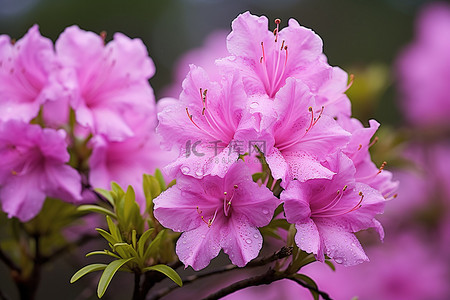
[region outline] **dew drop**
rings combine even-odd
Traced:
[[[230,62],[231,60],[232,62],[236,60],[236,57],[235,56],[231,56],[228,58]]]
[[[341,264],[342,264],[343,260],[340,258],[336,258],[334,259],[336,263]]]
[[[189,167],[185,166],[184,165],[181,169],[182,173],[186,174],[189,173],[190,169]]]
[[[267,209],[263,209],[262,212],[262,213],[266,215],[270,213],[269,212]]]
[[[257,102],[253,102],[250,104],[250,108],[255,109],[259,106],[259,103]]]
[[[258,235],[258,234],[255,233],[253,236],[256,240],[259,236]]]
[[[251,239],[247,239],[245,240],[247,244],[251,244],[252,242],[252,240]]]
[[[201,170],[199,170],[195,172],[196,175],[200,177],[204,174],[203,173]]]

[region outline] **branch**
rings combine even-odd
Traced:
[[[328,294],[308,284],[301,280],[296,278],[292,275],[284,274],[286,273],[277,272],[273,269],[269,269],[265,274],[258,276],[246,279],[239,281],[212,294],[202,300],[216,300],[226,296],[242,289],[249,287],[263,285],[267,285],[280,280],[285,279],[289,279],[294,281],[300,285],[306,288],[319,294],[325,300],[332,300]]]
[[[257,260],[252,261],[248,263],[246,267],[249,268],[263,266],[267,264],[286,257],[291,256],[293,248],[284,246],[278,251],[268,257]],[[209,277],[209,276],[227,272],[239,268],[232,264],[228,264],[223,267],[210,272],[197,275],[193,275],[186,278],[183,282],[183,286],[184,286],[204,277]],[[172,292],[172,291],[176,289],[180,286],[174,285],[161,290],[156,294],[149,299],[152,300],[156,300],[161,298]]]
[[[303,281],[299,279],[292,276],[287,277],[285,278],[293,281],[306,288],[319,294],[325,300],[332,300],[328,294],[324,292],[319,290],[318,288],[311,286]]]
[[[276,272],[272,269],[269,269],[265,274],[258,276],[239,281],[212,294],[202,300],[216,300],[226,296],[235,292],[242,289],[253,286],[265,285],[285,278],[286,274]]]

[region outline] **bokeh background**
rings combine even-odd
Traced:
[[[450,299],[448,288],[450,263],[450,201],[446,190],[450,183],[449,179],[450,159],[446,146],[448,142],[448,128],[426,129],[410,126],[405,120],[405,115],[399,100],[401,96],[397,87],[395,66],[401,52],[414,38],[414,22],[420,10],[432,1],[412,0],[275,0],[129,0],[0,0],[0,33],[20,39],[33,24],[38,24],[42,35],[55,40],[66,27],[75,24],[83,29],[97,32],[106,31],[108,41],[116,31],[142,39],[156,65],[156,74],[150,81],[157,99],[167,95],[167,87],[178,80],[182,56],[189,51],[203,46],[208,36],[215,31],[230,32],[231,22],[238,14],[248,10],[254,14],[267,16],[271,21],[279,17],[285,27],[289,18],[296,18],[302,25],[313,29],[324,40],[324,51],[331,65],[340,67],[355,76],[353,84],[347,93],[352,101],[353,115],[365,124],[373,117],[383,125],[378,133],[379,141],[371,150],[376,164],[388,161],[388,168],[401,183],[399,196],[388,204],[383,220],[386,228],[386,243],[375,242],[371,232],[359,236],[365,243],[368,254],[372,262],[356,268],[338,268],[337,273],[314,264],[305,271],[336,299],[347,299],[359,295],[361,299]],[[70,255],[64,255],[45,271],[41,287],[38,293],[40,299],[96,299],[89,291],[95,291],[96,281],[84,279],[74,285],[67,283],[78,265]],[[233,299],[307,299],[312,298],[300,288],[284,283],[279,283],[270,288],[252,289],[235,295]],[[112,289],[105,294],[105,299],[127,299],[131,292],[131,280],[125,274],[114,279]],[[0,264],[0,287],[15,300],[14,286],[8,277],[6,268]],[[442,147],[432,156],[441,157],[439,161],[431,164],[425,153],[436,144]],[[199,297],[206,289],[200,286],[189,295]],[[79,265],[86,264],[81,255]],[[449,33],[441,38],[450,39]],[[79,253],[88,252],[80,248]]]

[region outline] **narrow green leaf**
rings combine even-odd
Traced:
[[[115,205],[114,200],[110,192],[104,189],[99,188],[95,188],[94,190],[101,195],[107,200],[111,203],[112,207],[113,206]]]
[[[140,257],[143,257],[144,255],[144,248],[146,244],[147,241],[153,233],[155,229],[153,228],[151,228],[149,229],[143,233],[138,242],[138,253]]]
[[[143,258],[146,260],[150,257],[156,257],[158,253],[161,249],[160,245],[164,235],[165,235],[166,230],[161,230],[155,238],[149,245],[144,254]]]
[[[120,185],[115,182],[111,182],[111,186],[112,192],[113,190],[116,194],[116,195],[120,197],[124,195],[125,192],[123,190],[120,186]]]
[[[156,265],[149,267],[144,268],[144,271],[156,271],[160,272],[164,274],[177,284],[177,285],[182,286],[182,281],[180,277],[176,271],[167,265],[159,264],[160,265]]]
[[[139,258],[137,257],[139,257],[136,251],[130,244],[124,243],[117,243],[113,245],[114,249],[119,252],[119,248],[123,250],[125,253],[124,258],[133,257]]]
[[[108,266],[105,264],[92,264],[84,267],[75,273],[70,280],[70,283],[74,283],[76,281],[80,278],[87,274],[96,271],[103,270]]]
[[[103,251],[93,251],[89,253],[88,253],[84,256],[89,257],[95,255],[106,255],[116,258],[120,259],[121,258],[117,255],[109,251],[105,250]]]
[[[109,233],[104,230],[100,228],[96,228],[95,230],[112,245],[119,242],[118,240]]]
[[[122,266],[134,258],[130,258],[128,259],[122,259],[116,260],[112,262],[107,266],[106,267],[99,281],[97,292],[98,297],[101,298],[104,294],[112,279],[115,274]]]
[[[109,216],[106,216],[108,227],[111,234],[118,242],[122,242],[122,239],[120,231],[116,224],[113,222]]]
[[[123,220],[127,223],[130,223],[130,220],[134,217],[132,217],[134,205],[136,204],[135,199],[135,194],[134,189],[130,186],[128,186],[125,196],[124,209],[124,216],[125,220]]]
[[[136,230],[133,229],[132,232],[132,244],[134,249],[138,248],[136,247],[137,245],[137,238],[136,234],[137,236]]]
[[[176,184],[176,179],[172,180],[167,186],[167,190],[168,189]]]
[[[164,178],[161,171],[158,169],[156,169],[154,176],[157,180],[159,183],[161,190],[163,191],[167,189]]]
[[[334,262],[328,261],[330,260],[325,260],[325,263],[334,271],[336,271],[336,269],[333,263]]]
[[[78,207],[77,210],[81,212],[94,212],[104,214],[109,216],[115,219],[117,219],[117,217],[115,213],[107,209],[100,206],[94,205],[82,205]]]
[[[255,183],[256,182],[261,179],[262,179],[263,175],[264,174],[260,172],[259,173],[255,173],[252,175],[252,179]]]
[[[311,278],[303,274],[295,274],[294,277],[306,283],[310,286],[316,289],[318,289],[318,287],[314,280]],[[309,289],[312,295],[314,300],[319,300],[319,294],[315,291],[311,289]]]
[[[284,208],[284,207],[283,203],[279,205],[276,209],[274,213],[274,217],[278,216],[279,214],[283,212]]]

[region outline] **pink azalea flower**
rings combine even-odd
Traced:
[[[276,28],[274,32],[268,31],[268,19],[264,16],[258,17],[246,12],[237,17],[232,24],[232,31],[228,37],[227,46],[229,51],[232,56],[224,59],[219,63],[223,65],[238,69],[242,72],[245,88],[248,94],[267,94],[271,99],[285,83],[288,77],[294,77],[304,81],[314,93],[331,77],[332,69],[322,57],[322,40],[311,30],[301,26],[293,19],[289,19],[289,26],[279,31],[280,19],[275,20]]]
[[[242,161],[234,164],[224,178],[216,176],[205,176],[201,180],[188,176],[178,177],[176,185],[163,193],[155,201],[155,216],[162,225],[178,232],[183,232],[177,243],[176,250],[180,260],[187,266],[192,266],[195,270],[199,270],[207,266],[211,260],[218,255],[221,249],[228,254],[232,262],[238,266],[242,267],[257,256],[262,246],[262,237],[257,227],[268,225],[279,202],[268,189],[253,182],[250,174]]]
[[[352,161],[342,153],[338,153],[332,157],[324,164],[336,174],[330,179],[314,179],[304,182],[292,181],[287,188],[281,195],[284,205],[287,221],[295,224],[297,231],[295,239],[298,246],[303,250],[314,254],[318,260],[323,261],[325,254],[332,258],[337,262],[347,266],[358,264],[368,259],[354,233],[374,226],[383,237],[383,230],[380,223],[374,219],[375,215],[383,212],[385,199],[378,191],[365,184],[357,182],[354,178],[356,171]]]
[[[70,26],[62,33],[56,42],[56,50],[58,59],[65,68],[58,75],[61,83],[65,89],[65,93],[61,97],[68,97],[70,104],[75,111],[77,121],[82,125],[91,129],[94,134],[104,134],[111,140],[119,141],[133,135],[133,131],[123,117],[124,112],[130,112],[148,114],[154,113],[154,98],[153,91],[148,82],[149,78],[154,74],[155,70],[152,60],[148,56],[146,49],[141,40],[137,39],[131,39],[120,33],[114,34],[114,40],[105,45],[101,37],[91,32],[84,31],[75,26]]]
[[[401,53],[397,61],[398,85],[401,96],[401,103],[402,110],[411,124],[426,126],[434,126],[449,125],[450,105],[450,71],[450,39],[442,38],[450,36],[450,5],[443,3],[434,3],[427,6],[422,10],[417,21],[415,40]]]
[[[339,126],[333,118],[322,113],[322,109],[317,109],[314,96],[303,82],[290,77],[286,84],[277,94],[274,100],[254,96],[250,108],[253,117],[246,120],[256,120],[256,124],[253,128],[255,132],[259,132],[260,138],[266,141],[266,149],[265,156],[273,175],[277,179],[281,178],[285,187],[293,178],[303,181],[314,178],[331,178],[334,173],[325,167],[321,163],[327,156],[346,144],[350,138],[350,134]],[[252,126],[247,124],[247,128]]]
[[[54,52],[52,42],[48,39],[41,36],[37,25],[34,25],[23,38],[13,44],[8,35],[0,35],[0,120],[7,120],[14,119],[28,122],[32,119],[37,116],[41,105],[48,100],[54,100],[55,87],[49,78],[50,72],[55,66]]]
[[[173,99],[165,99],[164,110],[158,114],[159,124],[156,131],[163,137],[162,145],[168,150],[175,146],[180,151],[178,159],[166,168],[171,175],[175,175],[180,169],[183,174],[200,178],[209,174],[223,177],[230,165],[235,162],[240,154],[245,154],[247,147],[245,138],[240,135],[239,126],[247,100],[240,78],[236,73],[226,73],[220,83],[210,81],[207,74],[202,68],[191,65],[191,70],[183,83],[183,91],[179,100]]]
[[[153,174],[157,168],[161,168],[167,164],[173,157],[173,153],[166,151],[160,150],[160,140],[154,130],[154,122],[152,117],[133,115],[126,118],[128,123],[132,125],[134,135],[122,141],[110,141],[105,136],[99,135],[93,137],[90,144],[93,150],[89,162],[90,171],[89,176],[89,182],[94,187],[109,189],[112,181],[116,182],[123,187],[130,185],[134,188],[136,195],[136,199],[143,213],[146,208],[145,198],[142,187],[143,174]]]
[[[343,150],[343,151],[348,157],[352,159],[356,169],[355,179],[359,182],[364,183],[381,192],[386,199],[390,199],[396,196],[396,192],[398,188],[399,182],[392,179],[392,173],[384,169],[386,163],[383,163],[379,168],[373,163],[370,154],[369,149],[376,141],[377,137],[371,142],[372,137],[378,129],[380,125],[376,120],[369,120],[369,128],[364,127],[359,120],[352,118],[344,118],[338,121],[344,129],[352,133],[352,135],[349,142]]]
[[[64,130],[43,129],[39,126],[27,124],[20,121],[12,120],[0,124],[0,155],[2,159],[0,163],[0,197],[2,204],[2,209],[7,212],[9,217],[17,217],[23,222],[31,219],[40,211],[46,196],[58,198],[68,201],[81,201],[81,180],[78,172],[66,164],[70,158],[66,148],[65,134]]]

